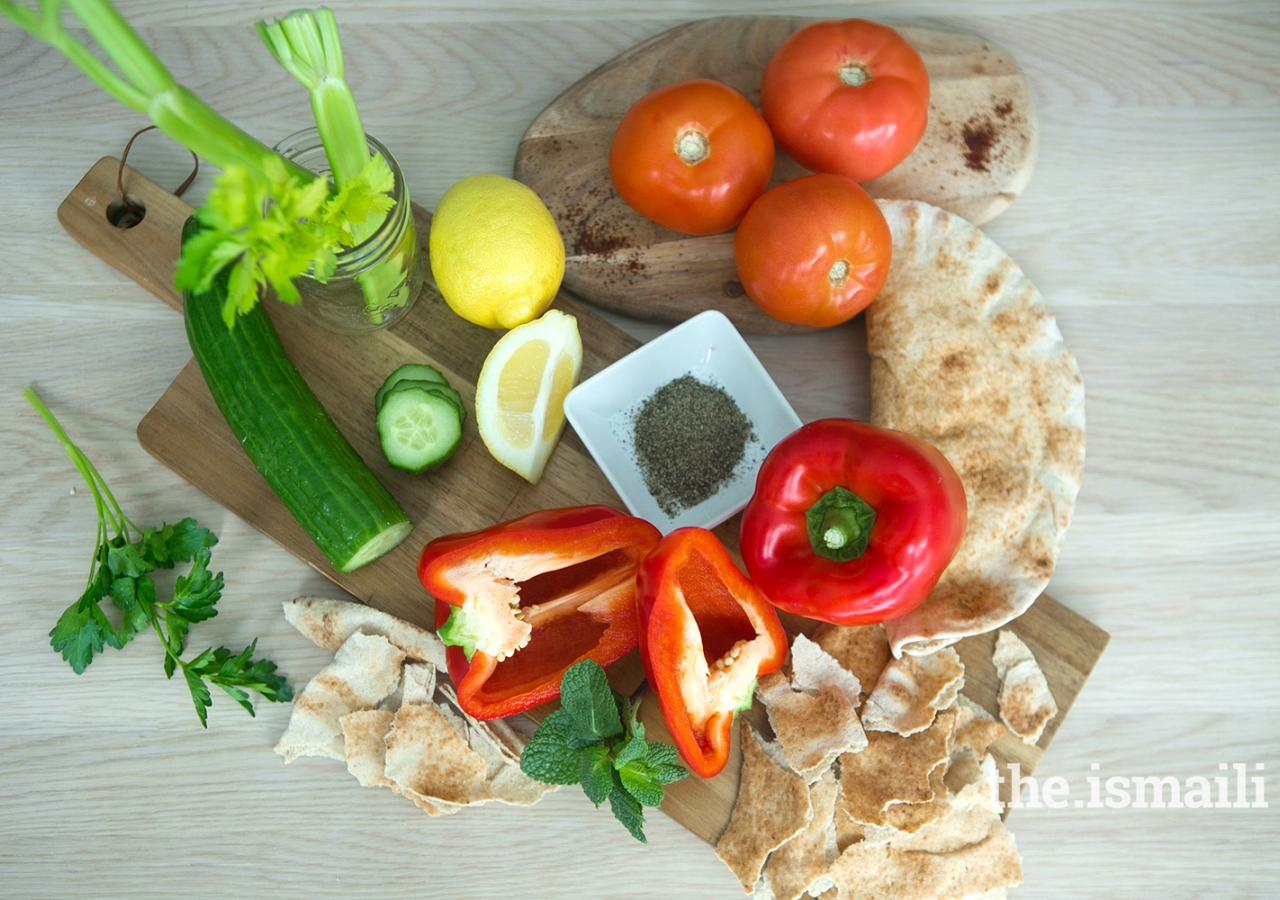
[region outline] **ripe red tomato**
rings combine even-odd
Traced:
[[[838,325],[862,311],[875,297],[887,277],[892,251],[891,232],[878,206],[854,180],[843,175],[815,174],[781,184],[760,197],[742,220],[735,235],[734,255],[738,276],[747,294],[764,312],[781,321],[816,327]]]
[[[929,101],[929,78],[919,53],[897,32],[889,27],[861,19],[817,22],[792,34],[777,50],[764,71],[761,86],[761,108],[779,146],[803,166],[815,172],[834,172],[864,181],[883,175],[908,156],[925,131]]]
[[[623,117],[610,147],[609,170],[614,186],[625,201],[640,214],[664,226],[683,233],[700,235],[724,232],[737,223],[768,185],[774,162],[773,138],[765,121],[746,98],[728,85],[708,79],[695,79],[658,88],[634,103]]]

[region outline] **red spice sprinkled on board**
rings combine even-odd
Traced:
[[[989,155],[995,142],[995,131],[989,122],[984,121],[976,124],[972,122],[966,124],[963,131],[963,137],[967,150],[965,154],[966,166],[973,171],[983,172],[988,171],[987,166]]]

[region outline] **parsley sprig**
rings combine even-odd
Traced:
[[[98,515],[97,538],[86,587],[81,597],[64,611],[50,633],[50,644],[79,675],[108,646],[119,650],[150,626],[160,639],[165,651],[164,670],[169,679],[181,668],[202,725],[207,727],[207,709],[213,704],[207,683],[217,685],[253,716],[255,711],[246,690],[253,690],[269,701],[286,702],[292,699],[291,689],[269,660],[252,660],[256,639],[238,655],[225,648],[207,649],[189,661],[181,660],[191,625],[215,617],[224,582],[222,573],[210,574],[211,548],[218,538],[191,518],[142,530],[126,517],[97,468],[71,440],[38,396],[28,388],[23,393],[45,420],[92,491]],[[188,572],[176,578],[171,600],[161,601],[149,573],[161,568],[172,569],[179,563],[192,563]],[[119,625],[114,625],[101,604],[107,599],[120,613]]]
[[[645,726],[638,720],[639,700],[634,702],[611,689],[601,665],[588,659],[567,669],[561,683],[561,707],[544,718],[521,756],[521,770],[527,775],[545,783],[567,785],[579,783],[597,808],[607,799],[614,815],[638,841],[647,842],[643,829],[643,807],[658,808],[664,797],[663,785],[683,779],[689,772],[678,763],[677,750],[668,744],[645,740]]]

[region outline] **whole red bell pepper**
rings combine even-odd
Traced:
[[[743,514],[740,548],[752,579],[775,606],[792,613],[840,625],[883,622],[912,610],[928,595],[957,550],[967,523],[966,497],[960,478],[940,451],[914,436],[847,419],[824,419],[807,424],[788,436],[769,453],[759,471],[755,492]]]
[[[565,669],[588,658],[606,667],[637,646],[636,573],[640,561],[662,538],[655,526],[602,505],[539,511],[480,531],[443,536],[426,544],[418,562],[418,575],[425,588],[436,598],[435,625],[446,647],[448,669],[462,709],[478,720],[509,716],[557,698]]]
[[[733,562],[722,543],[709,530],[685,527],[671,532],[641,563],[637,581],[640,618],[640,650],[648,679],[659,700],[662,713],[675,745],[692,770],[706,778],[720,772],[728,758],[732,722],[736,713],[751,706],[757,676],[780,670],[787,655],[787,638],[775,609]]]

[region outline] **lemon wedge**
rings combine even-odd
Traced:
[[[497,342],[484,362],[477,384],[475,405],[478,430],[493,458],[534,484],[540,480],[544,467],[562,432],[565,423],[564,398],[580,376],[583,354],[576,318],[553,309],[533,321],[512,329]]]

